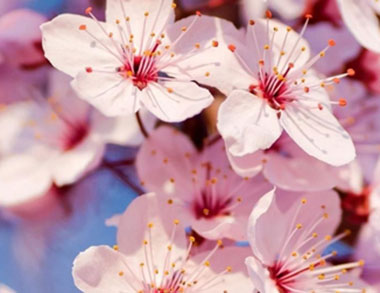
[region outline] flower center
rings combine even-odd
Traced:
[[[347,221],[353,224],[360,225],[360,224],[368,222],[370,211],[370,204],[369,200],[371,191],[369,187],[365,187],[360,193],[351,192],[343,193],[342,201],[341,205],[344,212],[344,216]]]
[[[70,150],[74,148],[78,145],[85,139],[89,132],[88,126],[84,124],[78,124],[78,125],[71,127],[70,125],[68,132],[64,137],[63,142],[63,149],[66,151]]]
[[[210,191],[206,189],[206,190],[201,191],[201,196],[196,198],[193,203],[193,210],[197,219],[203,218],[210,219],[217,216],[227,216],[230,214],[229,207],[232,202],[233,202],[232,198],[226,198],[215,196],[210,195]]]

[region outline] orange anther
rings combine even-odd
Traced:
[[[88,14],[92,13],[93,8],[92,7],[88,7],[85,9],[85,13]]]
[[[228,45],[228,49],[232,52],[235,52],[236,48],[236,46],[232,44]]]
[[[342,106],[343,107],[347,105],[347,103],[346,99],[342,98],[340,98],[339,101],[339,106]]]
[[[83,30],[82,31],[87,29],[87,26],[83,24],[79,26],[79,30]]]
[[[338,78],[334,78],[333,81],[334,83],[339,84],[340,83],[340,79]]]
[[[196,11],[196,15],[198,16],[202,16],[202,13],[200,11]]]
[[[215,40],[212,41],[212,46],[214,47],[218,47],[219,46],[219,42]]]
[[[270,10],[267,10],[265,14],[266,14],[266,18],[271,19],[272,18],[272,14]]]
[[[255,21],[253,20],[249,20],[249,24],[252,26],[255,25]]]
[[[347,72],[348,76],[354,76],[355,74],[355,70],[351,68],[347,69]]]
[[[335,46],[336,44],[336,42],[332,39],[331,39],[328,41],[328,45],[331,47]]]
[[[312,14],[306,14],[305,17],[306,19],[310,19],[313,18]]]

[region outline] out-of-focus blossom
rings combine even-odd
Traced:
[[[336,0],[337,2],[344,21],[347,26],[361,45],[370,50],[375,52],[380,53],[380,23],[376,15],[380,13],[380,2],[376,0]]]
[[[379,277],[380,273],[380,267],[379,263],[380,253],[380,229],[379,225],[380,217],[380,161],[378,161],[377,166],[372,184],[368,187],[367,204],[367,223],[362,228],[360,232],[355,252],[358,257],[362,258],[367,262],[363,272],[363,278],[370,283],[380,287],[380,281]]]
[[[289,20],[293,20],[304,15],[310,1],[311,0],[243,0],[242,3],[243,7],[242,8],[243,16],[248,20],[254,18],[259,18],[264,16],[266,10],[268,9],[272,10],[283,18]]]
[[[44,51],[46,56],[56,68],[74,77],[73,86],[81,97],[93,105],[107,116],[115,116],[136,113],[143,105],[162,120],[171,122],[184,120],[198,113],[212,102],[212,97],[209,91],[197,85],[194,80],[206,84],[215,71],[220,70],[222,59],[217,63],[208,59],[218,45],[216,35],[222,33],[218,28],[227,22],[212,17],[196,15],[174,23],[173,4],[171,0],[149,1],[129,1],[107,0],[106,23],[98,21],[92,13],[92,8],[85,10],[91,18],[74,15],[61,15],[42,26]]]
[[[249,177],[253,176],[262,170],[265,177],[274,185],[286,190],[301,191],[312,191],[327,190],[335,186],[339,177],[338,169],[320,161],[308,155],[293,142],[289,136],[283,134],[268,150],[260,150],[252,154],[241,157],[234,156],[229,154],[230,163],[235,172],[240,175]]]
[[[16,293],[16,292],[7,286],[6,285],[0,284],[0,293]]]
[[[41,45],[41,33],[38,27],[47,19],[43,16],[30,10],[24,9],[12,11],[0,17],[0,104],[13,102],[17,100],[28,98],[27,94],[32,88],[41,86],[46,75],[44,70],[39,68],[46,64]]]
[[[314,57],[310,58],[308,44],[302,37],[308,23],[307,19],[300,35],[280,23],[270,20],[271,15],[268,11],[267,20],[250,21],[245,39],[245,45],[241,44],[242,40],[237,40],[236,44],[230,44],[229,48],[236,57],[236,66],[240,66],[242,72],[236,85],[239,89],[232,92],[221,106],[219,110],[217,127],[226,143],[228,153],[234,156],[241,157],[269,147],[280,137],[284,129],[291,138],[308,154],[331,165],[338,166],[346,164],[355,158],[355,149],[349,134],[345,131],[331,112],[331,104],[345,106],[346,102],[344,98],[337,102],[329,100],[325,87],[338,82],[343,77],[354,74],[352,69],[341,75],[320,79],[312,69],[314,63],[324,56],[329,48],[335,45],[334,41],[330,40],[324,49]]]
[[[70,86],[69,78],[57,72],[52,72],[48,92],[45,98],[42,93],[30,92],[31,100],[14,103],[3,108],[0,114],[0,123],[4,140],[0,145],[0,151],[2,155],[0,162],[0,181],[1,205],[9,207],[37,199],[42,196],[51,188],[52,184],[62,186],[73,183],[98,166],[102,158],[107,143],[126,145],[138,145],[143,139],[134,116],[129,116],[122,118],[110,119],[103,116],[86,103],[76,97]],[[149,125],[155,120],[144,114],[144,118],[148,117]]]
[[[337,252],[323,253],[326,247],[344,237],[346,232],[336,236],[332,236],[339,223],[341,214],[339,206],[339,197],[334,192],[314,193],[298,195],[294,194],[275,194],[275,191],[271,191],[262,198],[254,208],[250,217],[248,232],[250,243],[254,256],[246,259],[246,263],[257,292],[263,293],[294,292],[363,292],[368,287],[351,270],[363,265],[362,261],[336,265],[328,264],[329,259],[335,256]]]
[[[189,139],[178,131],[169,127],[160,127],[142,145],[137,157],[137,169],[139,176],[147,190],[155,192],[160,199],[164,202],[178,206],[180,210],[180,218],[186,226],[190,226],[199,234],[205,238],[212,239],[229,238],[237,240],[246,240],[246,230],[248,217],[254,205],[263,194],[270,190],[271,186],[260,176],[254,179],[242,178],[235,174],[230,168],[222,139],[210,146],[206,146],[201,153],[197,151]]]
[[[319,62],[315,64],[315,68],[320,72],[327,75],[333,74],[337,72],[341,72],[345,67],[347,62],[350,61],[360,53],[361,47],[345,26],[337,26],[330,22],[318,22],[309,26],[305,32],[304,36],[308,41],[313,52],[317,53],[323,50],[330,39],[334,39],[337,44],[337,46],[331,49],[328,54],[325,55],[323,62]],[[355,79],[357,76],[357,67],[353,65],[350,67],[355,68]]]
[[[379,70],[380,64],[380,54],[376,53],[366,50],[362,50],[362,52],[347,65],[355,68],[356,73],[354,77],[357,80],[363,83],[371,93],[376,94],[380,94],[380,75]]]
[[[73,275],[76,286],[85,293],[96,293],[107,292],[111,293],[126,292],[242,292],[251,292],[253,289],[249,279],[242,271],[247,250],[240,248],[222,248],[222,244],[219,240],[212,250],[193,257],[190,253],[194,240],[191,236],[187,242],[184,227],[178,219],[178,213],[173,206],[169,206],[153,194],[148,194],[135,199],[129,206],[121,218],[118,226],[117,245],[114,249],[106,246],[91,247],[78,255],[74,262]]]

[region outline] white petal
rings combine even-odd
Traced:
[[[367,0],[338,0],[339,7],[342,14],[343,19],[345,23],[354,35],[358,42],[368,49],[376,52],[380,53],[380,33],[379,22],[377,18],[376,14],[373,8]]]
[[[192,82],[166,82],[161,84],[155,83],[149,84],[147,88],[143,90],[142,101],[149,111],[162,120],[168,122],[179,122],[198,114],[205,108],[212,103],[213,98],[209,91],[199,86]]]
[[[133,85],[131,81],[127,80],[118,74],[95,72],[90,73],[85,72],[81,73],[73,80],[72,85],[80,97],[91,104],[105,115],[111,117],[123,115],[131,115],[138,111],[140,105],[139,98],[140,91],[135,87]]]
[[[121,61],[118,61],[116,57],[106,50],[102,45],[103,44],[116,53],[116,50],[110,38],[106,36],[91,18],[69,14],[63,14],[46,23],[41,26],[43,37],[43,48],[45,53],[45,57],[58,69],[74,77],[80,72],[84,72],[87,67],[97,68],[110,67],[115,68],[122,65]],[[88,31],[96,37],[102,44],[96,41],[92,38],[86,32],[79,29],[80,25],[86,25]]]
[[[247,154],[252,153],[260,149],[265,149],[270,147],[275,142],[282,132],[276,113],[272,108],[270,108],[264,100],[245,91],[239,90],[234,90],[222,104],[219,109],[217,126],[219,131],[226,143],[229,147],[228,151],[235,156],[243,156]]]
[[[151,38],[150,35],[153,31],[156,35],[162,33],[166,25],[174,22],[174,10],[172,7],[173,0],[108,0],[106,10],[106,19],[107,23],[114,23],[117,19],[121,21],[121,26],[123,30],[134,35],[134,47],[141,50],[141,43],[144,49],[142,51],[149,49],[146,46]],[[129,17],[130,32],[124,20],[127,17]],[[145,17],[145,13],[149,13],[149,15]],[[143,43],[140,42],[143,38]]]
[[[345,131],[331,112],[325,106],[321,110],[313,104],[307,104],[302,111],[296,106],[289,104],[281,117],[281,124],[293,140],[307,153],[312,156],[333,166],[338,166],[346,164],[352,161],[356,155],[354,146],[349,134]],[[311,107],[308,109],[305,107]]]

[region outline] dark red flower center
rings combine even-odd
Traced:
[[[74,148],[78,145],[85,139],[89,132],[89,130],[88,125],[84,124],[79,124],[74,127],[69,127],[68,131],[65,135],[63,141],[64,141],[63,145],[63,149],[66,151],[70,150]]]

